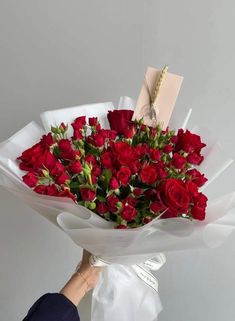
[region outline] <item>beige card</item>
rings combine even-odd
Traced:
[[[167,72],[161,84],[156,102],[156,106],[153,111],[150,105],[150,94],[152,95],[155,89],[156,85],[162,71],[151,67],[148,67],[138,100],[137,101],[136,107],[134,112],[133,119],[139,119],[143,118],[145,124],[154,127],[158,123],[163,123],[163,130],[167,127],[177,99],[183,79],[183,77],[178,75]]]

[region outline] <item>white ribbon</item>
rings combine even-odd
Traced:
[[[151,259],[148,260],[141,264],[136,264],[131,266],[134,271],[139,278],[145,282],[145,284],[152,288],[154,291],[158,292],[158,281],[156,277],[150,272],[152,271],[156,271],[160,269],[165,263],[166,262],[166,258],[164,254],[163,253],[159,253],[155,258]],[[110,265],[111,263],[100,258],[94,255],[93,254],[90,258],[90,264],[93,266],[100,267],[104,267]]]

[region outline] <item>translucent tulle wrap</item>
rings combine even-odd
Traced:
[[[159,267],[164,264],[164,257],[161,253],[188,249],[219,246],[235,228],[235,217],[230,216],[228,211],[234,204],[235,192],[213,199],[209,198],[206,217],[205,221],[191,221],[182,218],[162,219],[156,219],[142,227],[129,230],[112,229],[113,224],[104,220],[86,208],[75,204],[71,199],[41,195],[34,192],[22,182],[22,177],[25,173],[19,169],[16,159],[23,151],[39,141],[42,135],[50,130],[51,125],[58,125],[62,122],[71,123],[77,116],[99,117],[104,128],[108,127],[106,116],[107,112],[114,109],[113,103],[102,103],[55,110],[43,113],[41,117],[45,129],[42,129],[35,121],[30,123],[7,140],[0,144],[0,184],[20,198],[44,217],[63,230],[76,244],[92,253],[96,256],[108,262],[108,266],[102,273],[100,280],[93,293],[92,312],[92,321],[131,321],[155,321],[162,308],[158,294],[139,277],[134,268],[134,264],[141,264],[149,259],[154,258],[159,262]],[[233,160],[225,155],[216,139],[205,130],[195,127],[193,131],[202,135],[202,140],[208,145],[204,150],[205,160],[199,170],[207,175],[208,181],[203,191],[206,195],[207,186],[231,164]],[[129,97],[121,97],[119,108],[124,109],[130,109],[135,105]],[[182,127],[186,128],[191,110],[182,122]]]

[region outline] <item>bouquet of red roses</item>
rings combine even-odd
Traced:
[[[158,287],[157,279],[149,272],[159,269],[165,263],[164,252],[215,246],[223,242],[233,230],[232,220],[227,220],[227,212],[233,204],[235,197],[234,193],[212,200],[209,193],[202,194],[202,188],[206,187],[231,164],[232,160],[226,156],[215,139],[197,128],[191,131],[185,130],[187,122],[183,122],[182,129],[175,132],[168,128],[164,128],[159,124],[153,127],[147,126],[141,121],[132,121],[133,111],[128,110],[135,105],[133,101],[122,98],[121,110],[115,110],[112,103],[93,104],[44,112],[41,116],[45,131],[33,121],[0,145],[0,184],[13,193],[54,224],[62,229],[78,245],[94,254],[94,262],[110,264],[103,272],[99,283],[93,292],[92,321],[109,320],[132,320],[134,313],[136,321],[149,320],[154,321],[162,308],[157,291]],[[203,142],[200,137],[202,132]]]
[[[78,117],[72,122],[73,134],[71,138],[67,136],[68,125],[62,123],[58,126],[51,128],[51,132],[41,138],[40,142],[25,151],[18,157],[20,169],[28,172],[23,177],[23,181],[37,193],[46,195],[68,197],[72,198],[74,202],[91,210],[107,220],[115,222],[116,228],[131,228],[141,226],[158,217],[163,218],[181,217],[191,219],[203,220],[205,216],[207,197],[198,190],[208,180],[194,167],[201,164],[203,160],[201,149],[205,146],[199,135],[194,134],[187,130],[179,129],[177,133],[169,130],[162,130],[161,126],[151,127],[144,125],[142,121],[131,121],[133,114],[133,110],[115,110],[108,112],[107,116],[110,124],[110,129],[103,129],[97,117],[90,117],[87,124],[85,115]]]

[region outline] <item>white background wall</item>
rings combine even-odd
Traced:
[[[38,120],[39,113],[48,109],[76,105],[84,103],[117,100],[121,94],[137,97],[145,70],[148,65],[160,67],[167,63],[171,71],[186,76],[175,111],[181,116],[187,107],[193,107],[193,122],[209,126],[221,139],[225,147],[235,158],[234,143],[235,94],[234,85],[234,40],[233,31],[235,27],[234,11],[235,7],[233,0],[200,0],[196,1],[184,0],[173,1],[165,0],[105,0],[82,1],[76,0],[20,0],[0,0],[0,141],[4,140],[31,120]],[[0,321],[16,321],[21,320],[32,303],[43,293],[58,291],[72,272],[80,258],[82,252],[65,235],[32,210],[0,188]],[[159,272],[160,288],[164,309],[160,316],[159,321],[196,321],[200,320],[217,321],[233,321],[235,313],[235,252],[234,247],[235,235],[232,235],[226,243],[218,249],[206,251],[183,252],[167,255],[167,265]],[[225,173],[217,182],[217,187],[210,190],[211,195],[217,195],[234,189],[235,172],[231,175]],[[80,310],[82,321],[89,321],[89,297],[81,303]]]

